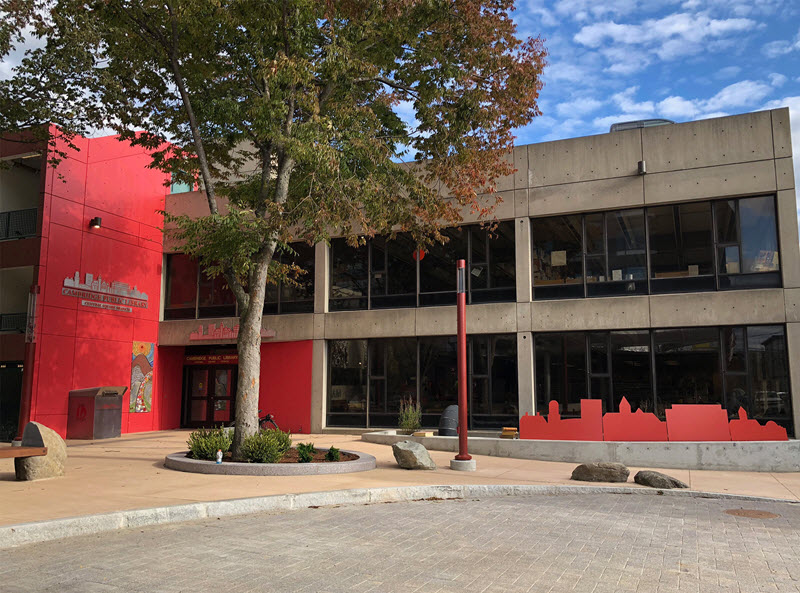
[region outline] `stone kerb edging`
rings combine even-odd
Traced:
[[[345,490],[278,495],[254,498],[192,503],[188,504],[117,512],[5,526],[0,526],[0,550],[25,545],[83,535],[90,535],[117,530],[256,513],[289,511],[323,506],[356,505],[436,499],[446,500],[512,496],[556,495],[563,494],[621,494],[682,496],[743,501],[800,504],[791,500],[721,493],[712,493],[688,490],[666,490],[625,487],[539,485],[431,485]]]
[[[469,436],[469,452],[473,454],[522,459],[575,463],[604,462],[619,462],[631,467],[702,470],[776,472],[800,472],[800,440],[778,441],[690,442],[623,442],[601,441],[569,441],[510,439]],[[367,442],[389,445],[405,440],[417,441],[429,450],[458,452],[458,438],[443,436],[419,437],[399,435],[392,429],[361,434],[361,439]]]
[[[348,473],[368,471],[376,468],[376,457],[356,451],[341,450],[342,453],[348,453],[358,456],[358,460],[318,463],[262,463],[226,462],[219,464],[213,461],[199,460],[186,457],[187,451],[176,453],[166,456],[165,461],[165,467],[175,470],[194,473],[224,475],[279,476],[314,475]]]

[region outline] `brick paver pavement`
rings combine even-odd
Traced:
[[[739,592],[746,593],[800,591],[800,505],[681,497],[598,494],[520,497],[462,501],[428,501],[312,509],[211,520],[73,538],[0,551],[0,591],[7,593],[46,591],[62,593],[129,592],[196,592],[235,593],[255,591],[453,593],[485,592],[584,593],[629,592]],[[773,512],[777,518],[751,518],[725,514],[726,510],[743,508]]]

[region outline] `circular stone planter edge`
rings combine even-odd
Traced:
[[[238,462],[225,462],[218,464],[213,461],[191,459],[186,456],[188,451],[173,453],[165,457],[165,467],[174,470],[195,473],[221,475],[281,476],[337,474],[368,471],[376,468],[376,457],[357,451],[345,450],[341,452],[357,455],[358,459],[350,461],[318,463],[277,463],[273,464]]]

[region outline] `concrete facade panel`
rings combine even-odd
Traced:
[[[800,288],[785,289],[784,292],[786,323],[800,323]]]
[[[771,192],[776,191],[775,171],[773,161],[765,160],[739,165],[723,165],[702,168],[644,175],[644,184],[645,204],[653,204],[664,203]]]
[[[650,320],[652,328],[675,327],[777,323],[784,323],[786,318],[783,289],[760,289],[758,290],[657,295],[650,296]]]
[[[414,336],[416,324],[416,311],[412,309],[399,309],[395,310],[353,311],[329,313],[326,317],[325,326],[325,339],[340,339],[373,338],[393,336],[397,337]]]
[[[531,324],[533,332],[601,330],[647,328],[650,322],[648,296],[632,296],[630,297],[620,297],[543,301],[534,301],[531,306]]]
[[[529,217],[515,219],[515,250],[516,272],[516,288],[517,302],[530,302],[532,299],[532,285],[531,272],[532,266],[531,262],[532,256],[532,251],[530,237],[530,229],[531,227]]]
[[[797,207],[794,190],[784,190],[777,192],[777,204],[778,226],[781,270],[784,288],[791,288],[800,287],[800,238],[798,234]]]
[[[499,178],[496,182],[496,191],[500,192],[513,190],[515,185],[515,173]],[[502,158],[503,161],[508,163],[514,165],[514,154],[505,154]]]
[[[310,420],[312,433],[319,433],[326,426],[325,417],[325,411],[327,408],[327,358],[326,345],[324,340],[315,339],[313,342],[312,357],[312,377],[311,400],[311,413]]]
[[[529,167],[528,158],[528,151],[527,146],[518,146],[513,149],[513,156],[514,166],[516,170],[514,174],[514,188],[518,190],[523,189],[528,187],[528,171]]]
[[[495,304],[481,304],[468,306],[466,315],[467,321],[467,334],[495,333],[511,333],[517,331],[516,316],[516,305],[513,303],[497,303]],[[455,311],[451,314],[455,317]]]
[[[529,191],[526,189],[519,189],[514,191],[514,217],[525,217],[529,216]]]
[[[528,160],[531,171],[530,187],[535,187],[634,175],[638,174],[638,162],[642,157],[641,135],[639,129],[531,145],[528,148]]]
[[[775,160],[777,190],[782,190],[795,189],[795,182],[793,166],[793,159],[789,157]]]
[[[800,426],[800,391],[797,387],[800,383],[800,323],[786,323],[787,350],[787,356],[789,364],[789,369],[792,398],[793,419],[796,435]]]
[[[532,303],[528,302],[529,303],[517,303],[517,331],[532,331],[531,311]]]
[[[730,117],[718,118],[681,124],[675,124],[651,127],[642,129],[642,152],[649,174],[668,171],[684,171],[689,169],[768,159],[773,158],[771,117],[768,111]]]
[[[618,178],[548,186],[533,188],[529,190],[529,212],[531,216],[540,216],[597,210],[612,209],[638,206],[644,204],[643,189],[643,179],[639,176],[634,177],[628,176]]]
[[[771,117],[773,138],[774,158],[792,157],[792,149],[790,119],[789,109],[785,107],[770,111]]]
[[[529,414],[534,415],[536,408],[536,404],[534,395],[535,377],[534,379],[535,368],[533,356],[533,338],[531,332],[522,332],[517,334],[517,366],[519,401],[519,415]]]
[[[454,335],[457,329],[456,310],[455,306],[448,307],[430,307],[417,309],[415,335]]]

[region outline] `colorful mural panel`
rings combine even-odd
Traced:
[[[155,343],[134,341],[132,348],[132,358],[131,381],[129,412],[134,413],[150,412],[152,408],[153,376],[155,347]]]

